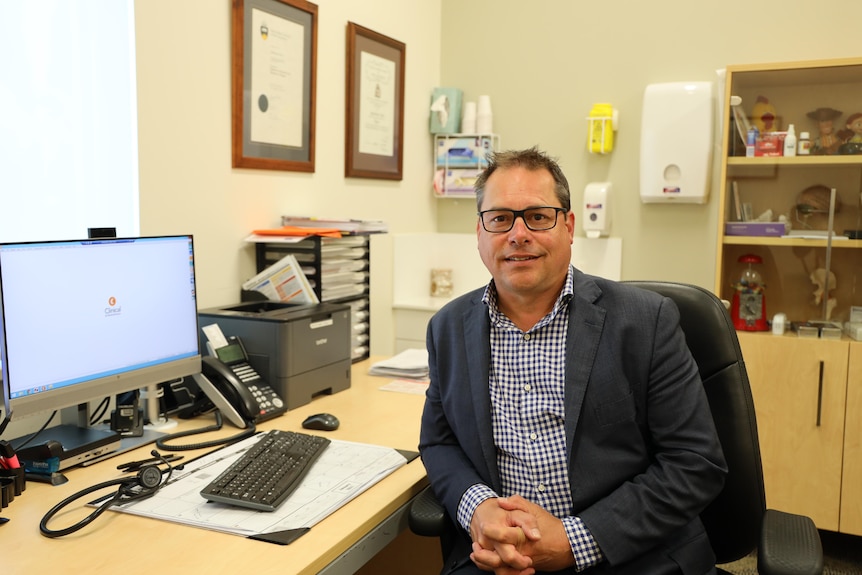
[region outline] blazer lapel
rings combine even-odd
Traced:
[[[597,354],[599,342],[604,325],[606,310],[594,303],[601,294],[600,288],[590,279],[576,269],[574,277],[574,294],[569,304],[569,321],[567,335],[565,406],[565,424],[568,458],[571,462],[575,431],[577,427],[589,379]]]
[[[468,313],[463,316],[463,326],[465,337],[464,359],[468,369],[472,411],[482,451],[482,455],[491,477],[491,487],[499,492],[501,485],[494,443],[491,419],[491,407],[489,387],[490,363],[490,327],[487,306],[482,302],[480,293],[475,299]]]

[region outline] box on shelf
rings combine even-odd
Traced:
[[[755,143],[755,149],[754,153],[755,157],[777,157],[783,155],[784,137],[786,134],[782,132],[767,132],[759,136]]]
[[[791,328],[795,331],[799,337],[805,337],[840,340],[842,336],[842,325],[837,322],[822,320],[811,320],[804,322],[791,322]]]
[[[439,195],[454,194],[452,193],[468,195],[474,193],[474,184],[482,170],[474,169],[457,169],[438,169],[435,174],[434,185],[434,192]]]
[[[862,341],[862,322],[844,322],[844,332],[851,338],[857,341]]]
[[[786,234],[784,222],[727,222],[725,225],[725,235],[734,236],[764,236],[779,237]]]
[[[430,132],[433,134],[453,134],[458,132],[461,122],[462,92],[459,88],[438,87],[434,88],[431,100],[430,117]]]
[[[437,167],[461,168],[472,167],[479,167],[480,163],[484,163],[486,156],[494,150],[494,145],[491,137],[477,136],[475,137],[464,137],[442,138],[437,139],[436,160]]]

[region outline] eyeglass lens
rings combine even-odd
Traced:
[[[494,233],[506,232],[513,228],[516,218],[521,217],[529,230],[536,231],[542,231],[554,228],[557,221],[557,213],[563,209],[552,207],[540,207],[523,210],[511,210],[503,209],[482,211],[480,215],[485,230]]]

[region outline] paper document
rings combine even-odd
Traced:
[[[369,370],[369,375],[417,379],[427,379],[429,375],[428,356],[427,350],[412,348],[405,350],[386,360],[380,361],[372,365]]]
[[[804,229],[802,230],[791,230],[785,235],[780,237],[785,238],[820,239],[827,239],[831,234],[826,230],[808,230]],[[831,239],[836,240],[845,240],[850,239],[848,236],[842,235],[832,231],[831,235]]]
[[[286,302],[294,304],[318,304],[319,300],[308,281],[294,255],[289,254],[242,284],[243,289],[249,291],[256,291],[264,295],[268,300]]]
[[[428,387],[428,380],[416,380],[396,379],[380,387],[379,390],[402,393],[413,395],[426,395]]]
[[[174,471],[172,478],[152,497],[125,505],[112,507],[113,510],[239,535],[249,536],[303,528],[310,528],[407,462],[397,450],[387,447],[333,440],[313,465],[298,487],[275,512],[257,511],[215,502],[209,502],[200,495],[200,491],[261,438],[259,434],[185,464],[183,471]]]

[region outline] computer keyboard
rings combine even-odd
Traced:
[[[251,448],[199,493],[208,500],[264,511],[275,511],[295,489],[330,442],[328,438],[307,434],[287,431],[273,430],[265,433]]]

